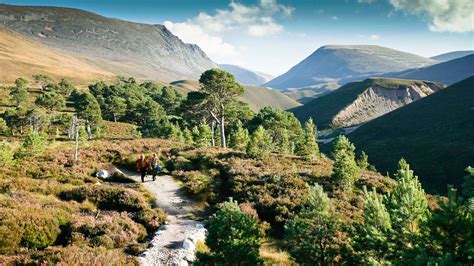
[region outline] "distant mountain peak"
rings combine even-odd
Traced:
[[[256,85],[260,85],[272,79],[273,77],[272,75],[261,72],[251,70],[244,67],[239,66],[230,64],[219,64],[220,68],[229,72],[234,75],[237,81],[243,84]]]

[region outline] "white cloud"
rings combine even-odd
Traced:
[[[470,0],[388,0],[391,5],[398,11],[402,11],[406,13],[423,16],[429,20],[429,30],[437,32],[469,32],[474,31],[474,1]],[[377,0],[358,0],[359,3],[372,3]],[[392,13],[389,13],[388,17],[391,17]]]
[[[396,10],[401,10],[405,12],[420,15],[425,15],[429,17],[430,21],[429,27],[431,31],[448,32],[465,32],[474,31],[474,1],[470,0],[390,0],[390,3],[394,6]]]
[[[370,35],[370,39],[373,40],[379,40],[380,38],[380,36],[375,34],[371,34],[373,35]]]
[[[226,34],[245,34],[254,37],[259,37],[276,34],[283,31],[283,27],[277,20],[291,16],[294,11],[293,7],[280,4],[275,0],[260,0],[258,4],[254,5],[247,5],[231,1],[226,9],[216,9],[212,15],[202,11],[196,17],[191,18],[184,22],[178,23],[167,21],[164,24],[171,32],[181,38],[184,42],[198,44],[214,61],[231,63],[241,60],[240,49],[229,43],[225,42],[222,36]]]
[[[332,16],[331,19],[335,21],[339,19],[337,16]]]
[[[238,58],[239,54],[238,49],[232,45],[223,41],[222,38],[216,36],[212,36],[205,32],[203,28],[199,25],[188,23],[174,23],[169,21],[165,21],[164,24],[172,33],[176,35],[182,40],[187,43],[192,43],[196,44],[202,48],[206,53],[210,57],[217,61],[220,61],[229,59]]]

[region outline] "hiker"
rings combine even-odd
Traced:
[[[144,180],[144,179],[147,173],[148,162],[147,161],[144,155],[145,154],[141,154],[141,155],[138,161],[137,162],[137,168],[139,173],[140,171],[141,175],[141,180],[143,184]]]
[[[158,151],[158,152],[153,154],[150,160],[150,169],[152,174],[153,180],[154,182],[156,177],[156,176],[161,169],[162,169],[161,164],[159,157],[160,151]],[[158,155],[156,154],[158,153]]]

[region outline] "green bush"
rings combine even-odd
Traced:
[[[54,217],[47,213],[33,213],[29,215],[26,215],[25,220],[23,220],[24,225],[22,238],[21,241],[21,245],[25,247],[32,248],[44,248],[53,244],[56,240],[61,231],[59,227],[59,221]]]
[[[13,162],[14,153],[12,148],[8,142],[4,141],[0,142],[0,167],[5,167],[11,165]]]
[[[22,229],[18,221],[14,215],[14,211],[6,209],[0,209],[0,254],[8,254],[14,252],[19,247],[22,236]]]
[[[29,157],[33,157],[42,155],[45,151],[45,147],[47,139],[47,138],[46,134],[37,132],[35,131],[30,131],[27,136],[26,136],[22,145],[19,151],[17,152],[16,157],[22,158]]]
[[[190,172],[186,172],[183,179],[185,191],[198,200],[203,201],[207,201],[211,200],[215,198],[215,194],[213,190],[214,181],[212,177],[209,176],[198,171],[194,171]]]
[[[235,265],[237,261],[242,265],[261,265],[262,261],[259,256],[260,240],[258,221],[252,216],[241,211],[236,201],[231,200],[222,204],[222,208],[215,213],[210,220],[208,231],[208,235],[206,239],[206,244],[210,249],[210,254],[200,254],[198,257],[198,263],[205,264],[212,262],[212,264]]]

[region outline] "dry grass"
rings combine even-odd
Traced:
[[[296,263],[292,261],[288,253],[281,248],[280,244],[277,240],[273,239],[263,239],[260,250],[260,256],[264,261],[264,265],[296,265]]]
[[[67,78],[76,82],[88,82],[95,79],[104,79],[109,80],[113,79],[115,75],[89,63],[84,59],[54,50],[18,34],[0,27],[0,64],[2,67],[0,74],[0,83],[11,84],[18,76],[29,78],[34,74],[42,73],[49,75],[54,78]]]

